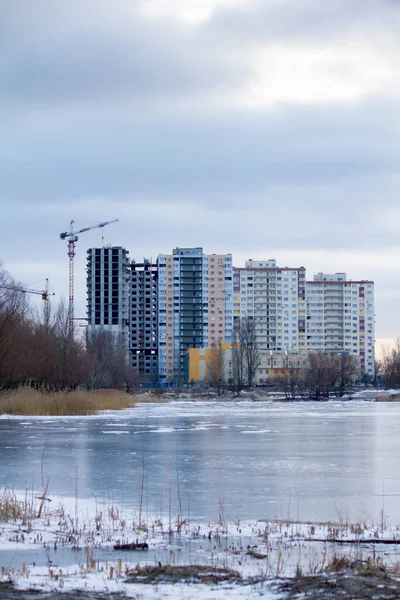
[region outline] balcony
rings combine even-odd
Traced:
[[[180,279],[181,285],[191,283],[199,285],[203,284],[202,283],[202,279],[198,274],[193,272],[194,273],[187,273],[181,274],[181,278]]]
[[[203,318],[203,312],[200,310],[193,310],[187,309],[185,310],[181,310],[180,317],[181,320],[186,319],[186,320],[190,319],[191,321],[194,319],[198,320],[202,320]],[[177,320],[179,320],[179,316],[177,314]]]
[[[180,321],[181,325],[182,324],[201,325],[202,327],[203,323],[203,319],[198,317],[199,318],[196,318],[191,315],[192,316],[186,316],[181,318]]]
[[[191,304],[195,304],[201,306],[202,306],[202,295],[197,293],[193,294],[187,295],[182,295],[181,298],[180,305],[183,306]]]
[[[184,261],[186,262],[181,262],[180,269],[181,273],[190,271],[197,272],[201,272],[202,270],[202,263],[191,260]]]

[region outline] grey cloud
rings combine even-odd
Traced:
[[[28,189],[33,198],[72,198],[78,195],[111,195],[123,197],[133,194],[151,197],[201,197],[206,204],[207,197],[217,193],[230,197],[230,204],[241,203],[243,194],[253,195],[277,185],[333,184],[344,179],[350,181],[352,177],[397,173],[400,165],[400,148],[396,119],[398,108],[382,100],[346,108],[329,107],[289,109],[278,111],[256,111],[253,115],[240,110],[206,115],[199,113],[140,118],[134,114],[99,113],[95,118],[64,120],[62,112],[49,130],[24,128],[19,134],[11,129],[6,139],[5,152],[0,157],[0,192],[3,197],[19,198],[27,196]]]
[[[297,40],[309,42],[314,39],[324,43],[334,38],[342,44],[355,33],[367,30],[375,30],[385,34],[391,32],[397,36],[400,14],[400,7],[398,2],[391,0],[326,0],[320,3],[313,0],[282,0],[278,2],[266,2],[262,1],[243,7],[223,7],[218,10],[211,21],[204,26],[205,32],[212,36],[218,36],[233,41],[265,42],[272,41],[283,43]],[[373,43],[375,39],[371,38],[369,42]]]
[[[111,102],[115,111],[119,103],[170,97],[180,99],[214,91],[221,87],[234,89],[246,82],[250,75],[246,62],[247,47],[244,42],[276,40],[283,42],[301,37],[307,41],[316,37],[321,42],[334,35],[339,45],[361,23],[386,33],[399,22],[400,6],[392,2],[372,0],[328,0],[324,2],[289,0],[271,3],[250,3],[246,10],[231,8],[219,9],[211,20],[202,27],[189,30],[175,21],[146,20],[140,15],[134,3],[122,0],[112,2],[88,0],[83,4],[77,0],[34,0],[5,0],[0,7],[0,102],[4,109],[34,105],[47,107],[60,104],[71,104],[79,109],[83,103],[106,104]],[[369,41],[374,44],[374,37],[369,35]]]
[[[42,21],[35,20],[36,27],[27,28],[26,21],[19,19],[16,11],[9,13],[0,38],[0,74],[2,83],[0,97],[4,105],[16,103],[46,105],[93,102],[103,103],[111,99],[118,104],[118,99],[134,101],[136,97],[195,94],[241,80],[247,75],[244,66],[230,64],[228,57],[214,55],[212,49],[201,45],[196,37],[180,26],[169,23],[161,23],[145,20],[128,9],[128,5],[122,1],[112,6],[117,12],[109,9],[99,13],[98,20],[86,19],[91,9],[96,12],[96,3],[86,2],[84,11],[80,2],[80,22],[76,15],[77,3],[55,3],[61,11],[61,16],[56,16],[54,6],[46,2],[35,2],[34,9],[42,15]],[[51,31],[54,24],[57,35]],[[123,12],[118,13],[118,6]]]

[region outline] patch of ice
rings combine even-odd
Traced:
[[[252,429],[254,430],[244,430],[240,432],[243,434],[255,434],[266,433],[270,433],[273,431],[269,429],[260,430],[256,430]]]

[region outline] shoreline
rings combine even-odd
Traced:
[[[17,590],[34,589],[44,593],[90,591],[94,594],[114,592],[130,597],[149,593],[155,585],[165,598],[174,593],[186,597],[190,586],[190,596],[207,598],[206,592],[212,588],[212,598],[222,598],[228,588],[230,597],[247,598],[249,590],[267,590],[274,598],[278,588],[289,593],[301,587],[301,582],[311,590],[342,573],[363,579],[363,569],[374,569],[373,576],[383,572],[392,577],[391,567],[399,561],[400,527],[372,521],[368,523],[295,521],[282,519],[241,521],[231,519],[210,523],[191,521],[186,515],[147,515],[95,500],[80,498],[78,511],[75,498],[44,500],[41,491],[19,492],[9,490],[10,502],[17,503],[24,516],[0,524],[0,556],[3,561],[8,550],[10,565],[2,565],[1,584],[12,583]],[[71,561],[64,565],[56,558],[67,550]],[[210,580],[206,583],[200,579],[205,567],[209,569]],[[128,551],[113,549],[120,544],[131,545]],[[38,518],[40,504],[44,510]],[[200,574],[193,567],[203,568]],[[149,572],[151,566],[160,568]],[[192,566],[192,572],[183,567]]]

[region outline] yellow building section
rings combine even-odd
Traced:
[[[222,361],[216,360],[215,359],[217,352],[224,352],[231,349],[231,345],[228,343],[221,343],[218,347],[200,348],[192,348],[187,351],[189,364],[188,375],[188,382],[208,382],[212,371],[216,368],[218,368],[218,364],[213,365],[213,361],[217,363]]]
[[[271,377],[280,377],[285,376],[283,377],[296,376],[301,376],[302,372],[302,368],[270,368],[269,371],[268,376]]]

